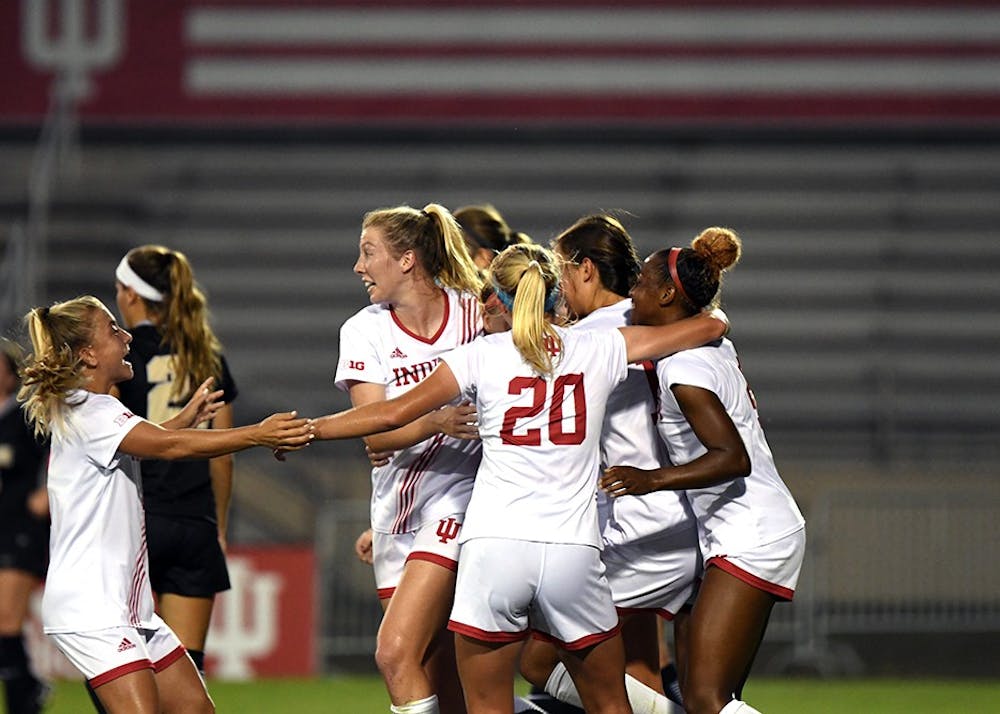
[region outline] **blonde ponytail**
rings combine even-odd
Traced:
[[[562,351],[562,340],[546,316],[553,311],[555,300],[558,296],[559,270],[555,255],[543,247],[531,244],[519,244],[508,248],[500,253],[490,266],[490,275],[499,297],[512,312],[512,339],[522,358],[540,374],[549,375],[553,372]]]

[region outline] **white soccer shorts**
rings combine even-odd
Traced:
[[[455,601],[448,629],[478,640],[491,642],[511,642],[527,638],[530,629],[541,639],[551,641],[567,649],[582,649],[612,637],[618,632],[619,623],[598,548],[585,545],[544,543],[502,538],[475,538],[464,544],[458,572]]]

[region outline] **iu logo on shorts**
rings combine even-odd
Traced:
[[[456,538],[460,530],[462,524],[451,517],[440,520],[436,533],[439,538],[441,543],[447,544],[451,540]]]

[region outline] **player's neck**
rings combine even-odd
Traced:
[[[392,307],[397,319],[412,333],[426,337],[436,334],[440,327],[445,314],[447,296],[438,286],[432,286],[433,290],[424,290],[414,291],[407,299],[394,303]]]

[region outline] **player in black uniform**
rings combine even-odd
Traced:
[[[40,711],[48,687],[32,674],[24,645],[23,626],[28,612],[30,597],[45,575],[48,557],[48,503],[45,488],[40,483],[46,450],[34,437],[15,398],[19,383],[17,372],[20,351],[14,343],[0,339],[0,678],[3,682],[8,714],[34,714]]]
[[[194,280],[193,270],[184,254],[161,246],[142,246],[129,251],[116,270],[116,300],[123,324],[133,333],[129,357],[134,369],[134,379],[119,385],[120,400],[135,413],[157,422],[176,414],[202,380],[213,376],[226,404],[213,419],[212,428],[232,427],[232,402],[238,394],[219,342],[208,323],[207,301]],[[232,455],[204,461],[141,461],[151,585],[159,600],[159,614],[177,634],[200,671],[204,672],[204,648],[215,594],[230,588],[225,558],[227,515],[232,486],[233,460]]]

